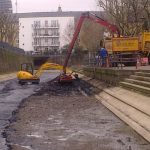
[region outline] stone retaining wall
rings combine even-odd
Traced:
[[[91,85],[95,87],[91,89],[97,88],[95,91],[95,95],[94,95],[97,100],[101,101],[101,103],[111,111],[122,120],[130,126],[139,134],[149,142],[150,142],[150,101],[148,96],[142,95],[131,90],[127,90],[121,87],[112,87],[114,86],[108,87],[104,87],[103,83],[98,80],[93,79],[89,77],[82,75],[78,76],[83,80],[87,82]]]
[[[88,67],[84,67],[83,69],[83,73],[87,76],[92,77],[96,79],[104,81],[110,84],[116,85],[120,83],[119,82],[126,78],[127,77],[133,74],[134,74],[135,70],[121,70],[117,69],[103,68],[98,68]]]

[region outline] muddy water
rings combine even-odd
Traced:
[[[56,82],[50,82],[44,85],[42,89],[37,93],[33,95],[28,98],[21,104],[19,108],[14,114],[9,126],[6,129],[7,143],[11,150],[150,150],[150,144],[132,130],[129,126],[125,124],[119,119],[115,116],[98,101],[92,97],[92,93],[97,92],[97,89],[95,89],[89,85],[79,81],[75,81],[72,85],[65,84],[61,85]],[[83,95],[79,89],[81,88],[83,90],[88,91],[87,96]]]

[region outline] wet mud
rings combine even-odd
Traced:
[[[93,97],[94,94],[100,91],[89,84],[81,80],[77,80],[70,84],[59,84],[55,79],[53,81],[43,84],[41,89],[34,94],[28,98],[23,100],[16,111],[14,111],[9,126],[6,127],[4,134],[6,138],[8,146],[10,150],[150,150],[150,144],[146,141],[127,125],[123,122],[107,109],[98,101]]]

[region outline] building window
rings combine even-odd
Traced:
[[[36,27],[40,27],[40,21],[34,21],[34,26]]]
[[[45,23],[45,27],[48,27],[48,20],[46,20]]]
[[[45,50],[48,51],[48,47],[46,47]]]
[[[40,37],[41,33],[41,30],[38,30],[37,32],[37,36],[38,34]]]
[[[51,26],[54,27],[58,27],[58,20],[51,20]]]
[[[58,29],[55,29],[54,34],[56,36],[60,35],[59,34],[59,33]]]
[[[59,39],[57,38],[53,38],[51,44],[54,45],[58,45],[59,43]]]
[[[45,35],[48,35],[48,29],[45,29]]]
[[[37,45],[37,39],[35,37],[34,41],[34,45]]]
[[[38,34],[36,29],[34,32],[34,36],[37,36]]]
[[[37,44],[40,45],[41,45],[41,39],[37,39]]]
[[[45,38],[45,42],[48,43],[48,38]]]

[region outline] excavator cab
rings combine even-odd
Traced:
[[[17,74],[17,76],[19,84],[23,85],[23,84],[28,83],[31,82],[29,83],[35,84],[39,84],[40,80],[39,77],[37,77],[33,75],[34,71],[32,63],[22,63],[21,65],[21,69]]]
[[[22,63],[21,66],[21,71],[25,71],[31,73],[33,75],[34,72],[32,63]]]

